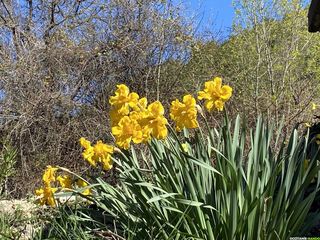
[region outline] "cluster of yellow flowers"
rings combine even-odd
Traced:
[[[117,85],[117,89],[114,96],[110,97],[109,102],[111,106],[110,116],[112,129],[112,133],[116,139],[116,143],[120,148],[128,149],[131,142],[135,143],[148,142],[151,138],[164,139],[167,135],[168,131],[166,126],[168,122],[164,115],[164,107],[158,100],[148,105],[148,102],[146,98],[140,98],[138,94],[134,92],[130,92],[129,88],[123,84]],[[177,99],[171,103],[170,112],[170,118],[175,122],[177,131],[180,131],[184,128],[198,128],[196,101],[192,95],[185,95],[181,102]],[[217,77],[212,80],[205,83],[205,88],[198,93],[198,100],[205,100],[205,106],[210,112],[212,109],[216,109],[222,112],[225,101],[229,100],[232,94],[232,88],[226,85],[222,86],[222,79]]]
[[[158,100],[148,105],[147,98],[139,98],[139,94],[132,92],[131,94],[128,87],[123,84],[120,85],[117,85],[117,89],[114,96],[110,96],[109,102],[111,105],[110,120],[111,118],[112,133],[116,139],[116,143],[120,148],[128,149],[131,142],[138,143],[150,141],[151,137],[159,139],[163,139],[167,136],[167,132],[166,124],[168,124],[167,120],[164,116],[164,107]]]
[[[140,98],[138,94],[134,92],[130,92],[129,88],[123,84],[119,84],[115,93],[115,95],[110,97],[109,102],[111,105],[110,117],[112,132],[116,143],[120,148],[129,149],[131,142],[138,144],[148,142],[151,138],[162,139],[166,138],[168,133],[167,127],[168,121],[164,116],[165,112],[162,102],[156,101],[149,104],[146,97]],[[170,117],[175,123],[177,131],[181,131],[185,128],[192,129],[198,127],[197,114],[197,106],[196,99],[189,94],[184,96],[181,103],[178,99],[172,101],[170,109]],[[225,102],[232,96],[232,88],[226,85],[222,86],[222,79],[217,77],[210,81],[205,82],[205,88],[198,92],[198,100],[205,100],[205,106],[208,111],[215,109],[219,111],[223,110]],[[66,175],[55,177],[55,174],[58,168],[48,166],[43,176],[44,186],[36,191],[36,195],[40,196],[40,203],[55,206],[56,204],[54,197],[54,193],[59,189],[55,183],[58,182],[62,190],[67,190],[72,188],[73,181],[70,177]],[[96,167],[99,162],[105,170],[109,170],[113,167],[112,156],[116,147],[98,141],[93,147],[90,141],[84,138],[80,138],[80,145],[84,148],[82,156],[91,166]],[[79,180],[75,183],[79,187],[84,187],[88,185],[85,181]],[[187,152],[190,147],[186,144],[182,144],[183,150]],[[85,195],[91,194],[89,188],[82,193]]]
[[[93,146],[92,147],[91,142],[82,137],[81,139],[80,137],[80,143],[84,150],[82,154],[83,158],[88,161],[88,162],[91,166],[96,167],[97,165],[97,161],[101,163],[104,170],[110,170],[112,167],[112,162],[111,155],[114,151],[114,147],[106,144],[101,141],[99,141]]]
[[[63,191],[68,191],[72,189],[73,182],[72,178],[68,175],[60,175],[56,177],[56,172],[57,172],[59,168],[55,167],[48,165],[44,173],[42,178],[43,182],[43,187],[40,187],[42,188],[36,190],[36,195],[40,197],[38,202],[42,205],[48,205],[53,207],[56,206],[56,202],[54,197],[54,193],[58,191],[60,189]],[[87,186],[88,184],[84,181],[80,179],[78,179],[75,183],[77,188],[82,188]],[[82,193],[83,195],[87,195],[91,194],[91,193],[90,189],[85,189]]]

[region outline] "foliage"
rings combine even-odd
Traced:
[[[230,131],[231,126],[228,122],[220,129],[212,129],[209,139],[198,133],[192,138],[187,132],[181,142],[174,134],[164,142],[154,141],[149,145],[151,162],[149,162],[144,153],[132,149],[120,156],[117,162],[120,173],[120,187],[113,187],[99,179],[98,206],[107,212],[121,224],[125,236],[133,239],[137,237],[148,239],[192,238],[207,239],[286,239],[291,236],[302,234],[301,229],[304,224],[308,225],[306,218],[312,202],[318,189],[319,183],[315,185],[313,191],[307,195],[304,194],[319,170],[316,157],[312,159],[308,169],[303,168],[307,153],[306,137],[298,137],[295,129],[292,134],[288,143],[280,142],[274,144],[280,151],[274,152],[272,144],[276,139],[272,135],[272,130],[259,119],[255,131],[250,132],[251,141],[249,150],[245,148],[246,144],[245,124],[241,126],[239,117],[235,123],[234,131]],[[182,147],[183,141],[189,146],[186,152]]]
[[[93,167],[97,168],[96,163],[108,158],[108,166],[114,167],[119,179],[114,186],[99,176],[91,176],[93,184],[89,185],[83,178],[73,174],[86,184],[72,190],[72,180],[67,181],[69,188],[64,188],[66,178],[56,177],[56,172],[60,169],[71,173],[67,169],[48,166],[43,176],[44,188],[37,191],[40,198],[40,203],[58,207],[62,202],[53,198],[65,196],[70,200],[75,194],[86,198],[85,203],[94,203],[99,213],[114,223],[121,236],[127,239],[184,239],[188,238],[199,239],[286,239],[304,231],[313,224],[313,218],[306,225],[308,212],[319,190],[320,178],[318,176],[320,168],[318,163],[319,135],[312,130],[310,139],[308,134],[299,138],[297,129],[293,129],[288,141],[281,137],[282,129],[278,128],[274,137],[274,127],[265,124],[261,118],[257,120],[255,130],[247,130],[247,124],[237,116],[234,124],[230,124],[225,110],[225,120],[222,127],[210,128],[201,108],[191,95],[186,95],[182,103],[177,100],[172,102],[170,116],[180,128],[176,128],[177,133],[168,125],[171,134],[167,135],[167,119],[163,116],[164,109],[160,101],[147,104],[147,98],[142,98],[123,84],[118,86],[114,96],[110,96],[110,102],[117,114],[111,115],[116,144],[122,149],[99,142],[94,148],[84,137],[79,140],[84,149],[83,156]],[[205,99],[204,105],[209,112],[214,108],[220,112],[232,94],[232,87],[222,85],[221,77],[205,83],[205,90],[198,92],[198,99]],[[207,126],[204,130],[200,124],[189,124],[190,119],[197,121],[198,110]],[[110,233],[109,225],[98,221],[100,225],[99,231]],[[59,178],[60,187],[47,192],[46,188],[51,188]],[[146,143],[147,149],[134,147],[133,143],[137,144]],[[124,119],[131,122],[134,127],[122,125]],[[90,215],[86,214],[85,221],[96,222]],[[315,220],[320,217],[320,213],[316,212],[312,213]],[[175,116],[181,111],[181,116],[187,115],[193,118]],[[187,128],[196,130],[190,134]],[[156,133],[166,130],[162,136]],[[117,135],[122,135],[120,143]],[[183,135],[178,134],[183,129]],[[54,194],[59,190],[60,194]]]
[[[320,167],[317,163],[318,158],[317,154],[313,154],[306,168],[305,161],[309,156],[310,147],[315,145],[314,139],[308,140],[308,135],[299,137],[294,129],[288,142],[280,139],[281,128],[277,129],[276,135],[273,127],[266,124],[259,118],[256,123],[255,130],[249,130],[250,144],[248,141],[246,124],[238,117],[232,125],[227,119],[222,127],[210,129],[209,136],[205,135],[201,129],[193,134],[184,129],[183,135],[177,135],[172,129],[170,134],[164,141],[153,139],[148,145],[148,152],[133,147],[114,156],[114,161],[119,172],[119,183],[114,187],[99,177],[92,186],[94,201],[100,213],[110,222],[115,221],[118,233],[126,239],[287,239],[293,236],[304,235],[306,230],[305,226],[311,227],[314,219],[308,218],[309,209],[319,188],[318,173]],[[100,222],[99,231],[110,231],[110,225]],[[87,214],[85,218],[89,223],[93,218]],[[319,212],[313,216],[319,218]]]
[[[35,214],[34,209],[28,209],[30,206],[30,204],[26,204],[25,206],[21,206],[15,202],[8,201],[4,203],[2,201],[1,206],[2,208],[0,212],[0,239],[7,240],[11,240],[30,239],[36,227],[38,227],[39,221]],[[23,201],[19,202],[22,203]]]
[[[249,123],[252,124],[258,114],[263,114],[269,121],[279,123],[284,115],[286,132],[297,122],[309,121],[314,112],[309,109],[311,101],[319,105],[319,70],[317,66],[319,61],[319,36],[308,34],[306,27],[306,10],[304,1],[300,0],[288,1],[234,0],[235,18],[230,37],[219,42],[214,34],[209,34],[209,41],[200,34],[195,35],[191,17],[186,15],[182,6],[171,0],[137,1],[110,0],[106,1],[80,1],[75,3],[66,1],[45,1],[33,0],[20,5],[14,1],[4,1],[0,6],[0,79],[1,134],[10,140],[18,150],[18,166],[23,166],[16,176],[17,194],[22,195],[26,192],[20,188],[32,189],[35,177],[46,164],[47,159],[55,160],[51,164],[67,163],[68,167],[79,170],[79,147],[75,139],[85,136],[89,139],[102,139],[107,142],[112,139],[106,124],[109,110],[107,98],[117,82],[126,83],[131,89],[143,94],[151,100],[162,100],[164,106],[170,105],[166,96],[180,96],[183,91],[191,94],[200,88],[205,80],[219,75],[236,88],[236,94],[229,109],[232,117],[236,116],[240,111],[247,114]]]
[[[234,117],[239,111],[244,112],[248,115],[248,121],[253,123],[257,115],[262,114],[271,122],[279,123],[285,117],[285,126],[289,126],[287,131],[298,122],[308,121],[312,118],[311,101],[319,103],[319,71],[317,64],[319,57],[319,35],[308,34],[307,27],[307,12],[304,1],[296,0],[290,1],[234,0],[235,14],[233,28],[229,38],[222,42],[218,42],[214,40],[206,42],[200,42],[192,48],[191,58],[184,70],[184,77],[187,82],[192,82],[195,90],[200,87],[199,79],[210,78],[214,75],[223,76],[226,81],[234,86],[236,90],[232,105],[229,109]]]
[[[18,231],[14,231],[12,228],[13,225],[15,225],[21,221],[22,217],[22,216],[19,212],[15,212],[14,214],[5,213],[1,213],[0,216],[0,233],[1,239],[18,239],[21,237],[22,233]]]
[[[15,169],[17,152],[15,148],[13,148],[10,144],[6,143],[2,144],[2,149],[0,149],[0,167],[1,165],[0,172],[0,194],[8,195],[8,190],[7,185],[9,178],[13,176],[16,171]]]
[[[67,240],[75,240],[80,239],[87,240],[102,239],[94,235],[92,229],[98,228],[100,225],[90,221],[90,224],[86,223],[85,219],[88,218],[85,209],[76,209],[78,208],[71,209],[66,206],[60,208],[55,211],[51,212],[52,216],[47,216],[45,219],[47,223],[38,231],[33,235],[33,240],[43,240],[47,239],[54,240],[58,240],[62,239]],[[89,225],[91,228],[90,230]]]

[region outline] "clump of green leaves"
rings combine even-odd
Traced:
[[[35,240],[43,240],[45,239],[58,240],[62,239],[67,240],[78,240],[76,239],[90,240],[99,239],[94,230],[99,227],[101,228],[101,223],[93,221],[93,218],[88,215],[88,211],[93,212],[93,209],[86,209],[82,208],[77,205],[73,209],[68,206],[61,206],[57,209],[51,209],[50,216],[42,216],[43,220],[43,224],[42,228],[34,233],[33,238]]]
[[[315,182],[313,191],[306,193],[307,188],[314,182],[319,170],[317,163],[316,155],[311,159],[307,169],[304,163],[307,155],[308,143],[307,136],[299,137],[297,131],[293,130],[288,143],[279,140],[279,135],[273,136],[274,130],[258,119],[255,130],[250,130],[250,143],[248,148],[246,126],[237,118],[232,131],[231,124],[227,121],[221,129],[211,129],[208,137],[199,132],[192,137],[185,131],[184,136],[177,136],[174,132],[164,141],[152,141],[149,145],[150,157],[145,156],[144,152],[133,150],[122,154],[117,161],[120,177],[119,186],[113,187],[98,178],[99,185],[97,189],[99,193],[98,203],[99,207],[110,214],[123,227],[123,235],[130,239],[140,238],[151,239],[189,238],[204,239],[284,239],[299,234],[306,221],[308,211],[319,188],[319,182]]]
[[[27,214],[28,213],[24,209],[19,207],[15,208],[14,209],[12,204],[11,206],[7,206],[7,208],[2,208],[0,212],[0,239],[12,240],[29,239],[32,235],[34,228],[36,225],[36,221],[34,216]],[[2,204],[1,207],[4,207],[4,204]]]
[[[319,189],[318,173],[320,167],[317,163],[317,154],[311,157],[308,153],[308,136],[299,136],[297,131],[293,130],[288,142],[280,138],[281,129],[275,130],[258,119],[254,130],[247,130],[246,125],[238,117],[232,125],[227,119],[221,128],[209,129],[209,134],[204,134],[201,129],[192,135],[186,131],[181,136],[172,131],[169,137],[164,141],[152,140],[148,145],[148,151],[132,148],[128,151],[122,152],[114,159],[119,173],[118,185],[114,186],[98,178],[97,183],[91,186],[97,193],[94,200],[100,214],[110,222],[114,221],[117,227],[117,233],[127,239],[287,239],[291,236],[303,235],[308,230],[304,227],[312,225],[312,219],[308,218],[309,209]],[[111,225],[100,221],[99,231],[108,231]],[[305,161],[308,155],[309,160],[307,167]],[[94,218],[88,216],[87,220]]]

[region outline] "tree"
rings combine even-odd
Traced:
[[[307,12],[303,1],[288,1],[240,0],[234,2],[236,10],[236,16],[234,22],[232,35],[228,40],[220,44],[213,42],[206,43],[200,49],[192,51],[192,58],[190,62],[190,69],[195,69],[199,66],[207,65],[203,71],[209,77],[213,75],[222,75],[234,88],[232,113],[245,112],[249,119],[259,114],[264,114],[270,122],[279,123],[284,116],[286,126],[312,118],[310,107],[312,101],[317,102],[319,98],[319,71],[317,65],[319,58],[319,36],[308,34],[306,20]]]

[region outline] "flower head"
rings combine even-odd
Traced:
[[[217,77],[213,79],[213,80],[205,82],[205,87],[203,91],[199,91],[198,94],[198,99],[200,100],[204,99],[205,101],[205,106],[209,112],[213,109],[213,108],[219,110],[217,111],[222,111],[224,106],[224,103],[229,100],[232,94],[232,89],[230,86],[226,85],[222,86],[222,79],[218,77]]]
[[[139,98],[138,94],[133,92],[131,94],[129,89],[126,85],[122,84],[119,84],[121,85],[117,85],[117,89],[115,92],[115,96],[111,96],[109,100],[109,103],[113,106],[122,106],[126,104],[133,105],[135,105],[137,102]]]
[[[72,179],[69,175],[65,175],[61,176],[61,175],[56,178],[56,179],[59,183],[62,188],[65,189],[71,189],[72,187]]]
[[[93,147],[90,142],[84,138],[80,138],[80,144],[85,148],[82,154],[85,160],[87,160],[91,166],[96,167],[99,161],[102,165],[104,170],[108,170],[112,168],[112,162],[111,155],[113,154],[114,148],[113,146],[103,143],[101,140],[97,142]]]
[[[80,188],[84,188],[88,186],[88,183],[82,180],[83,179],[78,179],[77,182],[77,186]],[[90,188],[86,188],[88,189],[83,190],[82,194],[85,195],[90,195],[91,193],[91,192]]]
[[[183,101],[182,103],[177,99],[171,103],[170,114],[171,119],[175,120],[176,125],[176,129],[177,131],[181,131],[184,127],[187,128],[197,128],[198,126],[197,117],[196,100],[190,95],[186,95],[183,97]]]
[[[55,174],[58,169],[59,168],[53,167],[49,165],[46,169],[43,175],[43,178],[42,178],[45,185],[48,186],[53,182],[56,180]]]
[[[57,190],[57,188],[53,188],[50,186],[44,186],[44,187],[37,190],[36,191],[36,195],[40,197],[39,202],[42,205],[48,205],[52,207],[56,206],[56,202],[54,198],[54,194]]]
[[[117,125],[121,119],[122,118],[125,116],[127,116],[129,113],[129,108],[126,108],[127,111],[121,111],[121,108],[113,107],[112,106],[109,113],[110,117],[110,122],[112,127]]]
[[[145,128],[149,130],[151,135],[152,136],[158,139],[163,139],[167,136],[168,132],[166,126],[168,123],[167,119],[164,116],[164,108],[160,101],[155,101],[149,105],[147,109],[148,111],[148,117],[146,118],[147,122]]]
[[[128,116],[131,108],[133,109],[137,109],[139,104],[140,104],[139,95],[133,91],[131,94],[129,89],[126,85],[122,84],[119,84],[121,85],[117,85],[117,89],[115,92],[115,96],[111,96],[109,99],[109,103],[111,104],[110,116],[111,126],[113,127],[117,125],[124,116]]]
[[[116,140],[116,144],[121,148],[128,149],[131,142],[138,143],[150,141],[151,137],[162,139],[167,136],[167,129],[166,127],[167,121],[164,116],[164,109],[162,105],[159,101],[152,103],[148,106],[148,102],[146,98],[139,99],[138,93],[130,93],[129,88],[122,84],[117,86],[117,89],[114,96],[110,97],[111,110],[110,115],[111,120],[112,132]]]
[[[86,149],[90,147],[91,147],[91,142],[86,139],[83,137],[81,137],[79,141],[81,146]]]
[[[141,127],[138,123],[136,119],[131,118],[128,116],[126,116],[122,118],[117,126],[112,127],[112,134],[115,136],[116,140],[116,144],[120,147],[125,149],[129,149],[131,141],[135,143],[141,143],[142,141],[142,132]]]
[[[91,142],[82,137],[82,138],[79,139],[81,145],[84,149],[83,153],[82,154],[83,157],[91,166],[96,167],[96,162],[93,157],[94,157],[94,149],[91,145]]]
[[[94,154],[93,159],[98,162],[101,162],[104,170],[110,170],[112,167],[112,163],[111,154],[113,154],[114,148],[113,146],[109,145],[106,144],[101,141],[99,141],[95,144],[94,149]]]

